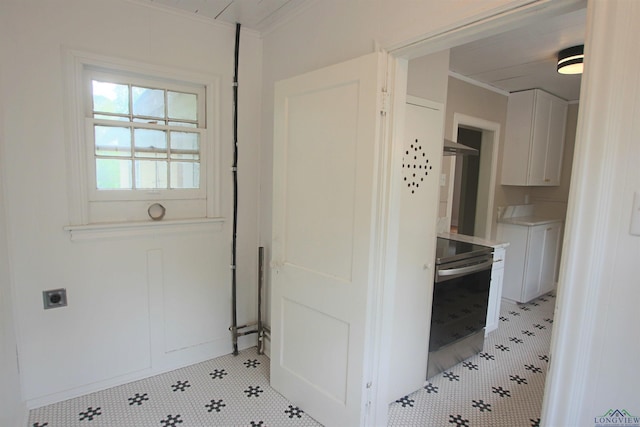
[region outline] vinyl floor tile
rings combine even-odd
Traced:
[[[315,427],[319,424],[269,386],[269,359],[252,348],[241,352],[238,356],[228,355],[149,378],[32,410],[29,416],[29,427],[178,427],[232,426]],[[538,425],[549,357],[549,349],[555,301],[555,296],[551,294],[524,305],[502,303],[500,326],[485,339],[483,352],[427,380],[423,388],[390,404],[389,411],[389,426],[529,427]]]

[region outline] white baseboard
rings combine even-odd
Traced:
[[[88,394],[158,375],[188,366],[230,354],[234,351],[230,338],[211,343],[191,349],[190,354],[185,354],[178,358],[168,352],[168,360],[154,367],[137,371],[120,376],[62,391],[48,395],[27,400],[25,409],[28,418],[28,410],[33,409],[71,399]],[[243,350],[257,346],[257,334],[238,337],[238,349]],[[21,427],[28,424],[24,423]]]

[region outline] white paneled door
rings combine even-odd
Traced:
[[[373,54],[280,82],[276,86],[275,100],[272,271],[272,328],[271,383],[274,388],[322,424],[329,426],[358,426],[366,423],[368,403],[367,384],[371,380],[372,352],[372,293],[379,282],[374,261],[378,249],[376,239],[378,223],[378,171],[381,119],[380,104],[384,59],[384,54]]]

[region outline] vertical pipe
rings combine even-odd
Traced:
[[[262,309],[261,311],[262,303],[263,282],[264,274],[264,247],[258,247],[258,354],[264,354],[264,334],[262,320]]]
[[[238,199],[237,165],[238,161],[238,74],[239,52],[240,33],[241,23],[236,23],[235,51],[234,78],[233,87],[233,98],[234,102],[233,109],[234,154],[232,171],[233,177],[233,220],[232,243],[232,326],[233,355],[238,355],[237,313],[237,293],[236,270],[237,242],[237,221]]]

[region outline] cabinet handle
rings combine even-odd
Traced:
[[[504,260],[502,259],[497,259],[492,262],[495,263],[501,262]]]
[[[545,177],[544,182],[549,182],[552,180],[548,178],[546,178]]]

